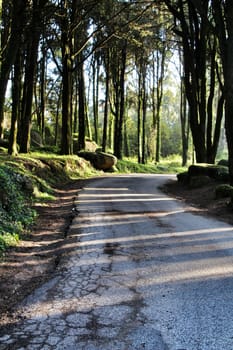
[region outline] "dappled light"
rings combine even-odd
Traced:
[[[125,276],[140,276],[137,284],[139,288],[170,283],[181,284],[188,281],[192,283],[208,279],[218,279],[229,277],[233,274],[232,254],[233,250],[233,228],[224,224],[219,223],[208,228],[208,221],[201,229],[197,223],[198,228],[175,230],[172,224],[176,219],[177,223],[185,215],[191,215],[178,201],[174,208],[161,211],[156,207],[146,211],[140,211],[140,204],[137,212],[132,210],[130,203],[127,212],[114,210],[111,203],[111,208],[109,212],[108,203],[120,202],[121,207],[126,202],[140,203],[170,201],[175,201],[161,193],[134,193],[127,187],[120,188],[112,187],[101,188],[95,187],[87,187],[78,197],[78,209],[81,213],[73,223],[68,240],[65,245],[66,252],[74,259],[77,253],[82,258],[74,263],[84,269],[93,266],[102,266],[108,263],[109,259],[114,263],[117,271],[116,275],[121,279],[123,285],[129,283],[124,281]],[[109,296],[98,299],[100,306],[117,304],[127,299],[124,295],[116,302],[112,293],[110,302]],[[112,256],[102,255],[106,246],[115,246]],[[74,299],[67,297],[67,305],[72,305]],[[81,297],[80,312],[86,303]],[[158,266],[162,273],[155,275],[154,271]],[[157,264],[153,269],[154,258]],[[117,290],[117,298],[119,299],[119,291]],[[112,230],[117,232],[112,236]],[[136,249],[136,256],[132,257]],[[216,248],[219,243],[220,247]],[[194,218],[194,226],[196,226]]]
[[[49,282],[34,292],[23,304],[24,324],[18,333],[23,335],[25,327],[33,336],[35,328],[38,332],[44,331],[49,340],[51,331],[66,327],[66,337],[75,333],[75,341],[95,342],[107,341],[105,326],[114,333],[117,326],[116,337],[121,337],[124,331],[122,324],[126,324],[133,329],[144,332],[152,324],[152,328],[161,332],[163,338],[180,348],[187,348],[187,341],[195,349],[185,319],[197,328],[197,338],[206,328],[204,314],[199,315],[202,309],[208,316],[208,330],[211,334],[211,342],[217,345],[222,326],[216,318],[224,320],[229,308],[233,307],[233,300],[229,297],[233,289],[233,227],[222,222],[197,215],[198,211],[186,206],[181,202],[168,197],[157,189],[152,190],[154,178],[148,177],[143,180],[137,177],[136,182],[140,189],[138,194],[131,178],[125,178],[125,187],[116,187],[122,182],[122,177],[99,179],[91,189],[87,187],[79,194],[76,204],[79,213],[74,219],[68,235],[63,245],[64,257],[57,272]],[[53,243],[49,242],[43,253],[48,255]],[[102,184],[106,183],[106,191]],[[212,299],[217,301],[212,305]]]

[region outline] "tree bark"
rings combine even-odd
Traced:
[[[68,155],[72,153],[72,141],[71,132],[72,116],[71,112],[72,96],[72,71],[73,67],[72,52],[72,39],[70,35],[69,21],[68,14],[68,5],[66,0],[65,0],[63,4],[64,10],[64,14],[61,20],[61,30],[62,60],[62,122],[61,145],[61,154]]]
[[[83,68],[82,57],[80,57],[80,59],[78,67],[78,86],[79,106],[79,110],[78,114],[79,126],[78,145],[78,150],[86,149],[85,148],[85,144],[86,124],[86,118],[85,113],[86,115],[85,102],[85,88],[84,73]]]
[[[229,168],[230,184],[233,185],[233,83],[233,59],[232,61],[233,53],[233,29],[232,25],[233,21],[233,10],[232,1],[227,0],[224,5],[217,0],[212,0],[213,13],[215,22],[215,26],[216,34],[218,38],[222,62],[224,77],[224,84],[225,106],[225,128],[228,147],[228,158]]]
[[[39,44],[41,25],[41,12],[42,8],[38,5],[37,1],[33,1],[33,10],[31,22],[31,30],[27,45],[26,54],[25,72],[23,92],[23,97],[22,110],[20,130],[20,153],[28,153],[30,149],[30,140],[31,122],[32,112],[33,92],[34,82],[37,63],[38,50]]]
[[[20,43],[21,43],[21,37],[23,33],[25,26],[25,21],[24,19],[27,2],[26,0],[14,0],[12,6],[11,28],[9,29],[10,36],[1,41],[1,49],[3,53],[2,55],[0,69],[0,138],[4,137],[3,136],[4,126],[4,107],[6,90],[10,72],[13,64],[14,64]]]
[[[226,100],[225,105],[225,124],[226,134],[228,146],[229,168],[230,178],[230,184],[233,185],[233,59],[232,61],[233,53],[233,30],[232,26],[233,20],[233,9],[232,2],[228,0],[226,3],[225,11],[226,21],[226,25],[228,33],[228,38],[226,44],[226,60],[225,65],[226,63],[225,72],[225,96]]]
[[[147,101],[146,82],[146,69],[145,64],[143,64],[142,81],[142,164],[145,164],[146,162],[146,119],[147,105]]]
[[[106,150],[107,142],[107,138],[108,120],[109,100],[109,86],[110,80],[109,61],[109,49],[106,50],[105,59],[105,92],[104,111],[104,119],[103,126],[102,145],[102,149],[104,153]]]
[[[94,125],[94,129],[95,141],[98,145],[99,139],[99,133],[98,129],[99,119],[99,105],[98,107],[99,101],[99,79],[100,63],[100,59],[98,55],[99,54],[95,55],[93,65],[93,111]]]
[[[118,136],[116,144],[115,154],[118,159],[122,159],[122,155],[123,135],[123,125],[124,121],[125,103],[125,73],[126,67],[127,47],[127,42],[124,42],[124,45],[121,52],[121,60],[120,81],[120,92],[119,90],[120,96],[120,100],[119,119],[118,130],[117,132]]]
[[[165,64],[165,60],[166,52],[165,45],[164,43],[161,49],[162,50],[157,49],[157,69],[156,76],[157,80],[156,93],[156,99],[157,103],[156,108],[156,128],[157,132],[156,141],[156,162],[160,162],[161,144],[161,109],[163,94],[163,84],[164,78]]]
[[[14,68],[12,86],[12,109],[11,124],[9,140],[8,154],[13,155],[17,155],[18,152],[17,147],[17,141],[18,123],[20,112],[20,100],[22,84],[21,85],[22,75],[22,63],[20,49],[17,56],[17,59],[14,64]]]

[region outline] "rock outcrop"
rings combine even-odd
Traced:
[[[97,170],[110,171],[111,171],[116,164],[117,162],[117,158],[113,155],[108,153],[100,152],[80,151],[77,155],[89,161]]]

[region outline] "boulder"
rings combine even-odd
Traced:
[[[178,173],[177,175],[177,179],[180,183],[184,184],[188,184],[189,182],[189,175],[187,171],[186,172]]]
[[[96,152],[96,151],[98,147],[98,145],[94,142],[96,141],[86,140],[85,141],[85,151],[90,152]],[[74,154],[76,154],[82,151],[79,151],[78,139],[74,139],[73,142],[73,150]]]
[[[195,165],[191,165],[188,170],[188,173],[190,177],[193,176],[207,176],[216,180],[225,180],[228,176],[228,169],[226,166],[209,164],[197,164]]]
[[[79,152],[78,153],[78,157],[79,156],[91,162],[91,163],[97,170],[110,171],[115,166],[117,162],[117,158],[114,155],[102,152],[93,152],[85,151],[81,151]]]
[[[221,184],[216,187],[215,192],[216,199],[231,197],[232,199],[233,193],[233,187],[228,184]]]
[[[204,175],[200,175],[198,176],[191,176],[189,180],[189,184],[190,188],[199,188],[209,184],[211,182],[211,178],[208,176]]]

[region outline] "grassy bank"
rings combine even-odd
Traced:
[[[32,224],[35,220],[37,215],[36,211],[32,209],[35,202],[44,202],[53,200],[54,188],[66,183],[73,179],[81,179],[104,174],[96,170],[85,160],[77,156],[61,156],[53,154],[41,153],[32,153],[28,155],[21,155],[17,157],[9,157],[4,150],[0,154],[0,255],[3,255],[5,250],[9,247],[17,244],[21,236],[26,234]],[[159,165],[151,164],[144,165],[142,164],[137,164],[135,160],[127,159],[118,161],[116,170],[120,173],[176,173],[181,171],[180,163],[180,159],[173,158],[164,160]]]
[[[11,246],[17,245],[21,236],[26,234],[37,217],[36,211],[32,209],[35,202],[44,202],[54,200],[54,188],[70,181],[71,179],[86,178],[100,173],[93,169],[88,162],[76,156],[60,156],[52,154],[40,153],[33,153],[29,155],[22,155],[13,158],[3,152],[0,156],[0,256],[3,255],[5,250]]]

